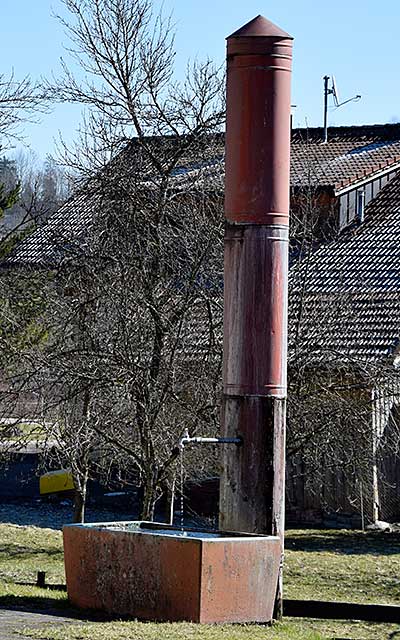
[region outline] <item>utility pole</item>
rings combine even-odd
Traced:
[[[220,529],[225,530],[272,534],[280,536],[283,559],[285,487],[285,441],[287,374],[287,309],[290,152],[290,96],[292,49],[292,37],[264,18],[259,16],[227,38],[227,103],[225,212],[226,219],[224,281],[224,390],[222,424],[222,436],[242,438],[243,446],[225,447],[220,492]],[[277,618],[281,611],[282,575],[277,590]]]
[[[324,139],[324,143],[328,143],[328,96],[332,93],[332,89],[330,90],[329,91],[328,84],[330,77],[326,75],[325,75],[323,79],[324,81]]]

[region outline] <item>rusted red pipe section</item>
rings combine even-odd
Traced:
[[[247,393],[284,397],[286,393],[286,352],[287,246],[289,219],[290,122],[291,37],[260,16],[228,38],[226,161],[225,210],[228,225],[225,278],[226,295],[225,336],[225,390],[227,394]],[[232,290],[232,283],[240,284],[240,288]]]
[[[225,447],[220,497],[220,528],[253,532],[279,533],[283,528],[285,415],[287,340],[287,304],[290,145],[290,98],[292,37],[261,16],[259,16],[227,38],[227,109],[225,209],[226,221],[224,291],[224,399],[222,429],[224,436],[243,438],[243,447]]]

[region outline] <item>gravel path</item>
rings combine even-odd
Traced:
[[[65,500],[57,503],[53,503],[39,499],[0,503],[0,523],[7,523],[25,526],[34,526],[59,530],[66,524],[70,524],[72,520],[73,507],[71,501]],[[85,521],[89,523],[98,522],[126,521],[139,519],[139,513],[135,505],[130,509],[125,506],[107,507],[96,505],[87,505]],[[185,515],[185,526],[202,526],[206,528],[214,528],[210,519]],[[156,520],[164,523],[164,515],[156,515]],[[175,513],[176,522],[180,522],[180,513]]]
[[[68,618],[57,614],[56,616],[48,613],[1,609],[0,612],[0,640],[14,640],[17,638],[27,638],[19,632],[24,628],[34,628],[38,627],[42,628],[46,626],[76,624],[77,620],[73,618]]]
[[[0,503],[0,523],[8,523],[29,526],[31,525],[46,528],[57,529],[61,529],[63,525],[71,523],[72,519],[72,504],[66,501],[59,503],[51,503],[40,500],[33,500],[29,501],[9,502]],[[93,506],[88,506],[86,512],[86,522],[104,522],[118,520],[132,520],[137,519],[138,514],[123,508],[116,509]]]

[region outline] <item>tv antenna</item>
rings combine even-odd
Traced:
[[[361,99],[361,95],[357,95],[342,102],[340,102],[339,94],[334,76],[332,75],[331,83],[331,87],[329,89],[329,84],[330,76],[324,76],[323,81],[324,79],[324,142],[326,143],[328,140],[328,96],[331,95],[333,96],[334,108],[338,108],[348,103],[353,101],[357,101]]]

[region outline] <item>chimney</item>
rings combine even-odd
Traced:
[[[220,529],[280,535],[283,549],[285,454],[288,253],[290,149],[290,100],[292,37],[262,16],[258,16],[227,38],[227,101],[225,215],[226,219],[224,281],[224,391],[222,425],[222,436],[243,438],[243,446],[225,449],[220,494]]]

